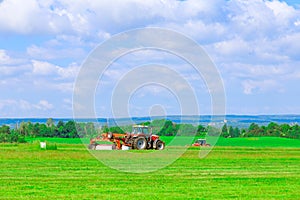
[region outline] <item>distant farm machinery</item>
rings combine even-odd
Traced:
[[[160,139],[158,135],[152,134],[152,128],[142,125],[134,125],[132,128],[132,132],[130,133],[124,133],[124,134],[108,132],[109,133],[104,133],[100,136],[99,137],[90,139],[89,149],[93,150],[98,149],[109,149],[108,146],[112,149],[119,149],[117,150],[124,149],[134,149],[141,150],[150,149],[163,150],[165,147],[165,143],[161,140]],[[108,141],[113,143],[113,145],[108,145],[100,144],[98,143],[102,141]]]
[[[192,146],[196,146],[207,147],[211,146],[211,145],[207,143],[206,139],[197,139]]]

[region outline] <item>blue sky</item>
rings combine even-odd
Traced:
[[[98,45],[114,35],[127,30],[146,27],[158,27],[170,29],[182,33],[196,41],[203,47],[215,64],[221,75],[225,89],[227,114],[300,114],[300,55],[300,5],[296,1],[230,0],[218,0],[204,1],[194,0],[178,1],[156,0],[151,1],[129,0],[106,1],[82,0],[75,1],[61,0],[27,0],[26,2],[19,0],[2,0],[0,6],[0,117],[72,117],[72,99],[74,82],[82,64],[91,51]],[[131,68],[149,63],[158,63],[174,67],[192,86],[196,91],[201,114],[211,114],[210,96],[203,81],[181,60],[165,53],[154,51],[142,51],[131,55],[127,55],[109,68],[100,82],[95,95],[96,101],[96,112],[99,117],[111,117],[111,100],[107,98],[122,75]],[[166,114],[180,114],[180,109],[174,95],[164,88],[152,84],[134,92],[128,104],[129,112],[135,116]]]

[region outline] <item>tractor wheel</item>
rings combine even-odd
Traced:
[[[165,144],[160,140],[158,140],[156,144],[156,150],[163,150],[165,148]]]
[[[147,142],[145,138],[143,137],[139,137],[135,139],[133,143],[133,145],[134,149],[141,150],[142,150],[146,149],[147,145]]]

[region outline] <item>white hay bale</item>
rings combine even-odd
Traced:
[[[113,150],[113,148],[114,150],[113,145],[107,144],[100,144],[96,146],[95,150]]]
[[[40,148],[42,149],[46,149],[46,142],[40,142]]]

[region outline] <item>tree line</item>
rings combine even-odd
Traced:
[[[208,125],[209,126],[199,125],[195,126],[191,124],[178,124],[171,121],[162,119],[163,120],[154,120],[151,122],[140,123],[152,127],[154,133],[161,136],[190,136],[205,137],[206,135],[215,136],[219,136],[227,138],[244,137],[258,137],[267,136],[291,138],[296,139],[300,139],[300,126],[297,124],[292,125],[286,124],[279,124],[272,122],[266,126],[253,123],[247,128],[240,129],[239,127],[228,126],[226,123],[220,128]],[[52,118],[49,118],[46,123],[42,123],[22,122],[12,129],[6,125],[2,125],[0,128],[0,142],[25,142],[25,137],[48,137],[71,138],[95,137],[100,134],[106,132],[123,133],[131,131],[131,125],[125,126],[115,126],[111,127],[105,126],[101,127],[95,127],[94,123],[90,122],[86,123],[79,123],[72,120],[67,122],[59,121],[56,125]]]
[[[38,123],[26,122],[22,122],[16,125],[16,127],[12,129],[8,125],[3,125],[0,129],[0,142],[25,142],[25,137],[30,137],[34,138],[39,137],[47,137],[70,138],[76,138],[93,137],[100,133],[100,130],[95,127],[94,123],[90,122],[86,123],[78,123],[72,120],[67,122],[59,121],[56,125],[52,118],[49,118],[46,123]]]
[[[151,122],[140,123],[152,127],[154,133],[161,136],[190,136],[205,137],[206,135],[213,136],[219,136],[227,138],[246,137],[260,137],[267,136],[278,137],[282,137],[296,139],[300,139],[300,126],[297,124],[292,125],[286,124],[279,124],[272,122],[265,126],[264,125],[260,126],[255,123],[250,124],[249,128],[244,128],[240,129],[239,127],[228,126],[226,122],[221,128],[217,128],[214,126],[209,125],[205,126],[203,125],[199,125],[195,126],[191,124],[178,124],[173,122],[169,120],[154,120]],[[120,127],[105,127],[105,131],[115,132],[119,133],[130,132],[132,126],[122,126]]]

